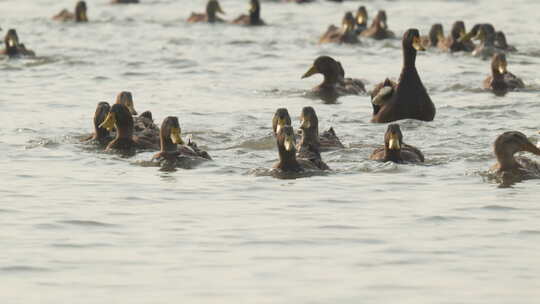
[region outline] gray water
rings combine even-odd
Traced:
[[[339,4],[322,1],[308,5],[262,2],[262,16],[270,26],[258,28],[184,23],[191,11],[202,11],[206,1],[141,0],[141,5],[111,6],[106,0],[88,1],[90,23],[82,25],[56,23],[49,18],[64,7],[72,9],[75,0],[1,0],[1,28],[17,28],[21,40],[38,54],[38,59],[0,60],[1,79],[0,182],[0,297],[2,303],[484,303],[537,303],[540,295],[540,229],[539,180],[529,180],[504,189],[484,178],[483,173],[495,162],[491,146],[498,133],[518,129],[537,142],[540,82],[537,72],[539,60],[538,1],[351,1]],[[397,78],[401,67],[400,41],[364,41],[362,46],[315,44],[330,23],[339,23],[345,11],[356,9],[361,3],[367,6],[371,18],[380,7],[387,10],[389,26],[400,36],[407,28],[416,27],[425,35],[432,23],[442,22],[447,33],[454,20],[463,19],[469,27],[478,22],[493,22],[520,51],[508,57],[510,71],[523,78],[528,88],[501,98],[481,89],[483,79],[489,74],[489,62],[463,54],[451,55],[432,50],[418,55],[417,68],[438,110],[435,122],[400,121],[406,142],[422,149],[428,161],[423,165],[382,164],[367,160],[372,150],[383,142],[384,125],[371,124],[370,96],[348,96],[331,106],[305,96],[307,91],[321,81],[321,76],[299,79],[318,55],[329,54],[342,62],[348,76],[366,80],[368,89],[386,77]],[[165,173],[136,163],[151,158],[152,153],[141,153],[130,159],[111,155],[78,143],[79,136],[92,132],[92,117],[98,101],[112,102],[118,91],[132,91],[137,111],[151,110],[157,122],[172,114],[179,117],[184,133],[193,133],[194,139],[209,151],[215,161],[196,169]],[[270,132],[271,118],[277,107],[288,107],[296,128],[302,106],[315,106],[322,130],[333,126],[347,148],[322,155],[333,171],[327,175],[289,180],[278,179],[266,174],[278,157]],[[229,20],[247,10],[247,1],[220,0]]]

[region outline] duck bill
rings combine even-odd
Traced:
[[[16,42],[13,38],[9,38],[8,41],[8,46],[10,47],[14,47],[18,44]]]
[[[540,148],[537,147],[531,143],[527,143],[523,148],[523,150],[534,154],[536,155],[540,155]]]
[[[100,128],[104,128],[108,130],[109,131],[113,130],[116,124],[116,117],[114,113],[109,112],[106,117],[104,122],[99,125]]]
[[[386,30],[388,27],[387,23],[385,22],[387,21],[382,20],[380,21],[379,22],[380,29],[381,28]]]
[[[303,129],[309,129],[311,126],[311,122],[308,120],[307,120],[304,118],[301,123],[300,128]]]
[[[398,138],[397,134],[392,134],[390,135],[389,144],[389,149],[392,150],[400,150],[401,146],[399,142],[399,138]]]
[[[500,74],[504,74],[507,73],[507,66],[506,62],[501,62],[499,65],[498,71],[499,69]]]
[[[223,14],[226,14],[222,9],[219,3],[218,3],[216,8],[216,12]]]
[[[357,25],[358,24],[363,24],[367,23],[367,19],[365,15],[363,14],[358,14],[356,18]]]
[[[286,135],[284,142],[284,146],[286,151],[290,152],[294,150],[295,148],[295,141],[292,135]]]
[[[417,50],[418,51],[425,51],[425,47],[423,46],[419,37],[414,37],[413,40],[412,44],[413,48]]]
[[[184,143],[184,142],[181,137],[181,132],[180,128],[171,128],[170,135],[170,137],[173,143],[183,145]]]
[[[461,35],[459,39],[458,38],[458,42],[465,42],[469,41],[475,37],[476,36],[472,33],[474,32],[471,32]]]
[[[317,66],[313,66],[301,77],[302,79],[307,78],[315,74],[319,73],[319,70],[315,67]]]
[[[134,105],[132,103],[130,104],[129,104],[126,106],[131,114],[131,115],[135,116],[139,113],[134,109]]]
[[[284,118],[278,118],[276,130],[276,134],[280,132],[281,128],[282,128],[287,124]]]

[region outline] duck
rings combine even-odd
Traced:
[[[247,25],[252,26],[260,26],[265,25],[265,22],[261,19],[260,14],[261,7],[260,4],[259,0],[250,0],[250,6],[249,15],[244,14],[235,19],[232,23],[235,24]]]
[[[111,3],[114,4],[138,4],[139,2],[139,0],[111,0]]]
[[[331,127],[319,135],[319,140],[320,148],[321,152],[330,151],[332,150],[345,148],[346,147],[342,144],[333,127]],[[274,137],[276,137],[279,129],[287,125],[292,125],[291,118],[287,109],[285,108],[278,108],[275,113],[272,119],[272,128]],[[300,141],[302,135],[297,133],[295,139]],[[317,120],[317,129],[318,127],[318,118]]]
[[[131,92],[127,91],[123,91],[117,94],[115,104],[121,104],[127,107],[130,113],[133,117],[134,125],[134,131],[137,136],[143,136],[151,140],[155,145],[159,144],[159,128],[153,121],[153,117],[151,111],[146,111],[137,116],[138,114],[134,107],[133,96]]]
[[[365,6],[360,6],[357,11],[356,13],[355,20],[356,21],[355,28],[355,34],[360,35],[363,31],[367,29],[368,14],[366,9]]]
[[[342,20],[342,27],[340,28],[334,25],[330,25],[325,33],[321,37],[319,40],[319,43],[337,43],[356,44],[360,43],[355,30],[355,18],[351,12],[347,12],[344,16]]]
[[[399,124],[389,124],[384,136],[384,146],[376,148],[370,156],[370,160],[399,163],[423,163],[425,160],[423,153],[417,148],[403,143],[403,136]]]
[[[305,159],[297,159],[296,154],[296,148],[295,133],[293,127],[289,125],[285,125],[285,126],[278,128],[276,139],[279,157],[279,161],[273,165],[273,169],[286,173],[300,173],[307,170],[312,171],[322,171],[312,162]]]
[[[69,21],[82,22],[88,22],[87,13],[87,6],[85,1],[78,1],[75,7],[75,12],[73,13],[69,11],[66,9],[64,9],[59,13],[53,17],[53,20],[56,20],[65,22]]]
[[[0,54],[4,54],[11,58],[26,57],[35,57],[35,52],[26,48],[24,44],[20,43],[18,35],[15,29],[9,29],[4,38],[5,49],[0,52]]]
[[[180,168],[189,169],[205,161],[212,159],[206,151],[200,150],[194,142],[189,139],[186,146],[181,136],[181,130],[178,117],[174,116],[168,116],[163,121],[160,130],[160,152],[154,155],[151,161],[159,163],[161,168],[164,170],[172,170],[175,168]]]
[[[522,133],[518,131],[508,131],[498,136],[494,143],[494,153],[498,162],[490,168],[490,172],[505,182],[517,181],[525,179],[540,178],[540,164],[537,163],[523,156],[514,157],[515,153],[523,151],[532,153],[536,155],[540,155],[540,149],[530,142],[528,138]]]
[[[506,52],[517,52],[517,49],[513,46],[508,44],[504,32],[500,31],[497,31],[495,34],[495,46],[500,49],[504,50]]]
[[[136,150],[158,150],[160,149],[159,145],[154,144],[151,140],[144,136],[134,136],[134,125],[132,116],[128,108],[122,104],[113,104],[104,121],[99,126],[99,128],[104,128],[110,131],[116,128],[116,136],[106,147],[105,151],[108,152],[113,151],[117,151],[127,156],[135,155]]]
[[[365,87],[362,81],[355,79],[344,77],[345,73],[342,64],[329,56],[320,56],[315,59],[312,65],[308,71],[301,76],[302,80],[316,74],[322,74],[324,78],[323,82],[311,90],[325,102],[332,103],[336,101],[340,96],[353,95],[359,95],[365,92]]]
[[[443,26],[441,23],[435,23],[437,24],[433,24],[427,36],[421,36],[422,45],[427,49],[428,48],[440,48],[444,41],[445,40]]]
[[[432,121],[436,113],[436,109],[420,78],[415,65],[417,51],[424,51],[425,49],[421,44],[419,32],[417,29],[409,29],[404,33],[402,42],[403,54],[403,65],[398,84],[388,79],[377,85],[373,90],[371,94],[371,98],[373,109],[373,116],[371,121],[375,123],[385,123],[403,119],[415,119],[425,121]]]
[[[94,133],[80,141],[84,142],[88,142],[90,141],[96,143],[100,146],[106,147],[105,146],[112,141],[112,137],[110,131],[105,128],[99,126],[105,121],[105,120],[111,108],[108,102],[99,102],[97,105],[94,117],[93,116]]]
[[[499,48],[495,45],[495,31],[494,27],[490,24],[484,24],[480,26],[477,35],[473,39],[481,41],[480,42],[473,51],[472,55],[476,57],[481,57],[485,59],[492,57],[495,53],[504,52],[504,50]]]
[[[525,87],[524,82],[518,77],[511,73],[507,70],[507,66],[506,55],[503,53],[496,53],[492,58],[491,65],[492,75],[488,76],[484,81],[484,88],[491,90],[497,95],[502,96],[506,94],[510,90],[520,89]]]
[[[443,50],[453,53],[456,52],[469,52],[469,53],[473,51],[475,46],[473,42],[466,38],[467,34],[465,24],[463,21],[456,21],[452,26],[450,35],[441,43],[439,47]]]
[[[375,18],[369,28],[361,32],[361,37],[367,37],[372,38],[378,40],[393,38],[395,38],[395,34],[391,31],[388,28],[387,22],[387,18],[385,10],[379,10]]]
[[[303,108],[300,116],[301,120],[300,131],[301,129],[301,138],[300,142],[297,146],[297,158],[310,161],[322,170],[328,170],[330,169],[326,163],[322,160],[321,153],[321,145],[318,126],[318,117],[313,107],[308,106]]]
[[[205,13],[197,13],[193,12],[187,20],[188,23],[196,23],[200,22],[215,23],[222,23],[226,21],[217,16],[217,13],[226,14],[222,9],[218,0],[209,0],[207,4]]]

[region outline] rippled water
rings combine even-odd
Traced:
[[[323,1],[309,5],[263,2],[262,16],[270,26],[258,28],[185,24],[184,20],[193,11],[202,11],[205,1],[142,0],[140,5],[112,6],[104,1],[89,1],[89,25],[58,24],[49,18],[65,7],[73,7],[75,1],[31,0],[4,0],[0,2],[2,36],[8,28],[17,28],[21,40],[38,54],[38,59],[0,60],[2,124],[0,128],[0,166],[2,173],[0,215],[0,292],[3,303],[513,303],[537,303],[540,292],[540,209],[537,191],[540,180],[531,180],[504,189],[483,179],[481,174],[494,163],[491,144],[499,133],[518,129],[537,141],[540,81],[537,75],[540,52],[536,1],[351,1],[340,4]],[[389,26],[400,36],[410,26],[426,33],[432,23],[442,22],[447,33],[454,20],[463,19],[469,27],[476,22],[493,22],[521,52],[509,56],[509,70],[523,78],[528,88],[501,98],[480,89],[490,63],[462,54],[451,55],[432,51],[419,54],[416,65],[438,111],[434,122],[400,121],[405,141],[424,150],[426,165],[381,164],[366,160],[373,149],[382,143],[386,125],[369,124],[371,109],[368,95],[341,98],[338,104],[328,105],[304,96],[321,78],[300,79],[315,57],[327,53],[343,63],[348,76],[366,79],[368,89],[388,76],[397,78],[401,65],[400,41],[365,41],[362,46],[316,45],[316,41],[330,23],[338,23],[345,11],[364,3],[372,17],[379,8],[387,9]],[[137,111],[152,110],[157,121],[169,115],[178,115],[183,129],[209,150],[215,161],[195,170],[180,170],[168,174],[135,163],[150,158],[153,153],[143,153],[127,160],[80,145],[76,138],[92,131],[92,116],[98,101],[111,101],[121,90],[133,91]],[[297,128],[300,109],[307,104],[316,107],[321,129],[333,126],[347,148],[322,155],[334,171],[326,175],[293,180],[282,180],[255,174],[270,167],[278,157],[270,133],[271,116],[277,107],[287,106]],[[229,20],[247,10],[247,1],[220,0]]]

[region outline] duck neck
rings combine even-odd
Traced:
[[[211,9],[207,9],[207,14],[208,22],[212,23],[216,22],[217,18],[216,15],[216,11]]]
[[[408,70],[414,70],[417,68],[415,67],[416,55],[417,53],[415,49],[409,46],[404,46],[403,49],[403,70],[407,69]]]
[[[308,146],[308,145],[315,149],[319,150],[320,145],[319,136],[318,126],[311,126],[310,128],[302,129],[302,133],[301,146]]]
[[[324,78],[323,82],[322,82],[321,86],[326,87],[332,87],[336,85],[337,84],[340,77],[339,77],[338,73],[334,72],[327,72],[323,74]]]
[[[97,126],[95,126],[94,139],[98,140],[102,140],[110,136],[110,134],[108,130],[104,128],[101,128]]]
[[[519,168],[520,166],[513,156],[514,153],[511,153],[503,151],[496,151],[496,155],[498,162],[500,171],[507,171]]]
[[[256,9],[251,10],[250,13],[249,18],[250,16],[250,24],[252,25],[259,24],[260,22],[260,9],[258,5],[254,8]]]
[[[171,131],[164,128],[163,127],[160,131],[160,142],[161,152],[172,152],[177,151],[178,147],[177,144],[174,144],[171,139],[169,135]]]
[[[116,128],[117,136],[116,134],[116,139],[132,139],[134,126],[133,119],[130,115],[127,115],[123,116],[118,116],[117,119],[118,120],[116,124],[115,123]]]
[[[280,159],[279,164],[279,168],[285,171],[296,171],[300,170],[300,166],[296,159],[296,152],[293,148],[291,151],[287,151],[284,146],[280,145],[278,145],[279,159]]]

